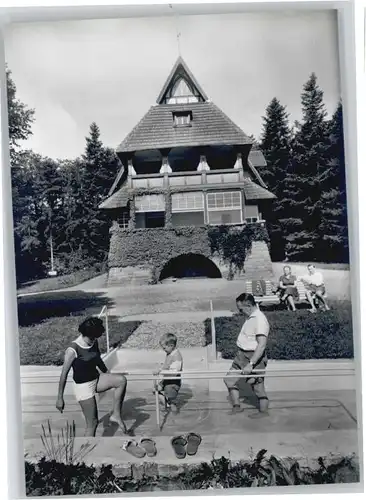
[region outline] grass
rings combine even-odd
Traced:
[[[103,293],[76,291],[64,291],[62,292],[51,292],[38,295],[32,295],[18,298],[18,320],[19,326],[30,326],[38,324],[47,319],[55,317],[63,317],[82,314],[87,315],[98,314],[105,305],[110,306],[114,303]]]
[[[332,309],[327,312],[319,312],[313,315],[307,310],[299,310],[295,313],[276,309],[275,308],[264,310],[271,326],[267,350],[269,358],[279,360],[322,359],[336,359],[345,358],[350,359],[354,358],[351,307],[351,302],[344,302],[331,303]],[[224,359],[233,359],[236,351],[236,341],[244,320],[239,314],[232,317],[223,317],[215,319],[217,349]],[[211,329],[210,320],[205,320],[206,344],[211,344]]]
[[[90,269],[81,270],[68,274],[55,277],[49,277],[25,283],[18,285],[18,293],[24,294],[27,293],[34,293],[47,291],[58,290],[71,287],[76,286],[86,281],[103,274],[105,272],[97,268],[88,268]]]

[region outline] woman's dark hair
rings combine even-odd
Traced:
[[[90,316],[85,319],[79,324],[78,331],[84,336],[86,336],[90,338],[93,338],[99,335],[102,330],[103,332],[104,328],[103,321],[99,318]]]
[[[248,293],[243,293],[236,298],[236,302],[251,304],[249,305],[254,306],[256,305],[256,303],[253,295]]]

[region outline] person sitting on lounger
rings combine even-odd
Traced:
[[[280,300],[284,302],[291,310],[295,311],[296,307],[294,302],[298,297],[298,291],[295,285],[296,281],[296,277],[291,272],[291,267],[287,265],[283,269],[284,273],[279,280],[279,288]]]
[[[306,296],[311,306],[311,312],[317,312],[315,301],[319,301],[323,306],[325,310],[329,310],[329,307],[325,299],[326,292],[322,272],[316,271],[314,263],[307,266],[308,271],[307,275],[300,278],[300,280],[304,283],[306,290]]]

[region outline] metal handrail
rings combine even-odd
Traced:
[[[105,314],[106,322],[105,332],[106,334],[106,352],[109,353],[110,349],[109,335],[109,331],[108,312],[108,306],[106,305],[104,305],[101,310],[101,311],[98,316],[98,318],[101,318],[102,315]]]

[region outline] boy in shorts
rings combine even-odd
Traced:
[[[171,333],[167,333],[162,336],[160,340],[160,345],[167,355],[161,369],[157,374],[164,375],[164,377],[155,389],[164,396],[167,408],[176,414],[178,413],[177,400],[178,395],[181,385],[181,378],[180,374],[172,379],[167,378],[167,375],[171,374],[172,375],[183,370],[183,359],[181,354],[177,347],[177,339],[175,335]]]
[[[267,318],[259,309],[252,294],[242,293],[236,300],[238,311],[245,315],[246,318],[237,339],[237,352],[229,372],[226,375],[230,375],[233,370],[239,370],[245,375],[250,375],[253,370],[264,370],[267,365],[266,349],[269,332],[269,324]],[[251,418],[259,418],[268,416],[268,411],[269,401],[264,386],[264,375],[250,377],[245,379],[247,383],[251,386],[259,401],[259,411],[249,416]],[[230,377],[226,377],[224,381],[228,389],[232,405],[232,414],[243,412],[239,399],[239,389],[236,387],[241,378]]]

